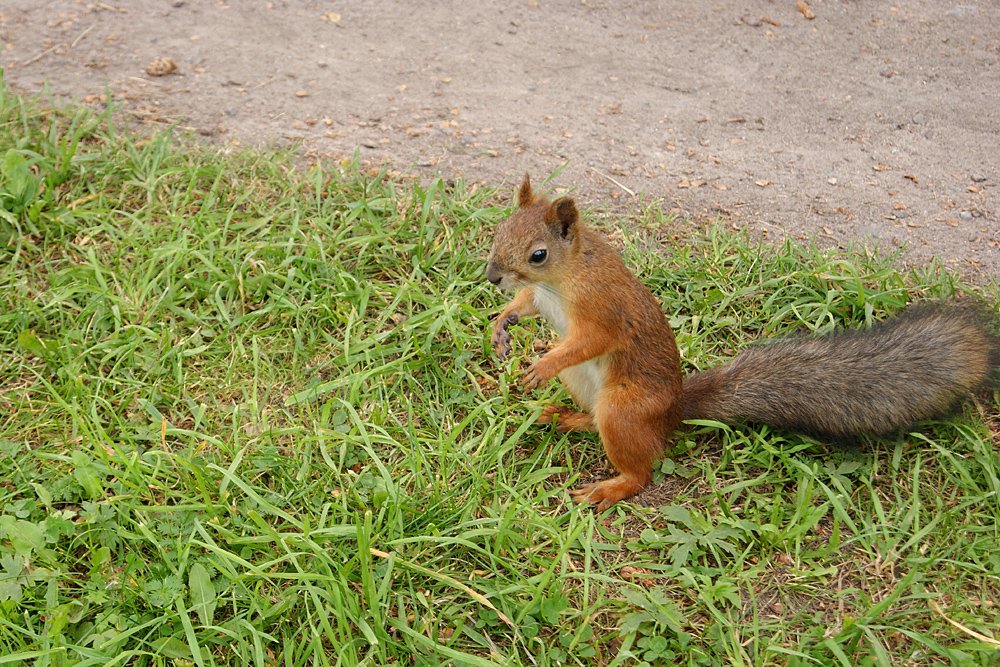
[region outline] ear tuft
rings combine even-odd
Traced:
[[[568,240],[572,237],[575,231],[578,218],[578,212],[573,199],[568,197],[561,197],[553,202],[546,214],[546,222],[557,227],[557,231],[561,238]]]
[[[525,207],[534,202],[534,194],[532,190],[529,176],[526,172],[518,194],[518,207]]]

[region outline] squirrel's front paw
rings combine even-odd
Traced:
[[[545,357],[531,366],[526,372],[521,381],[523,387],[527,390],[535,389],[550,380],[556,374],[550,370],[550,365],[546,363]]]
[[[491,341],[492,347],[500,360],[504,360],[511,350],[511,341],[512,337],[508,330],[508,327],[519,322],[519,317],[515,314],[511,314],[500,318],[495,324]]]

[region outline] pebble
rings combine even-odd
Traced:
[[[920,125],[925,123],[926,119],[922,112],[917,112],[911,119],[913,124]]]
[[[986,176],[977,174],[970,177],[972,181],[976,183],[980,183],[984,182],[988,180]]]
[[[968,220],[972,219],[973,215],[971,211],[962,211],[959,213],[959,217],[964,220]]]
[[[897,219],[903,219],[908,217],[908,213],[905,211],[899,210],[901,211],[895,211],[894,214]]]
[[[978,7],[974,4],[958,4],[944,12],[946,16],[953,17],[963,17],[970,14],[976,14]]]

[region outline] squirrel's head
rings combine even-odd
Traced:
[[[562,197],[550,203],[546,198],[536,196],[532,191],[529,177],[525,175],[517,200],[518,207],[514,214],[498,224],[486,269],[487,280],[503,289],[518,288],[541,282],[557,282],[560,268],[566,268],[565,258],[576,252],[579,242],[578,212],[572,198]]]

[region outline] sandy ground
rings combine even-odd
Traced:
[[[153,126],[180,125],[223,145],[301,142],[305,155],[342,158],[358,151],[362,159],[423,176],[462,177],[513,189],[526,170],[539,179],[566,164],[552,187],[574,191],[583,205],[636,209],[651,198],[704,224],[716,219],[774,238],[815,238],[822,244],[904,246],[903,261],[921,263],[936,256],[976,280],[993,280],[1000,272],[1000,232],[997,189],[1000,158],[1000,4],[994,0],[808,0],[681,1],[523,0],[508,2],[357,0],[351,2],[199,0],[3,0],[0,4],[0,51],[6,79],[21,92],[43,91],[97,105],[109,94],[136,122]]]

